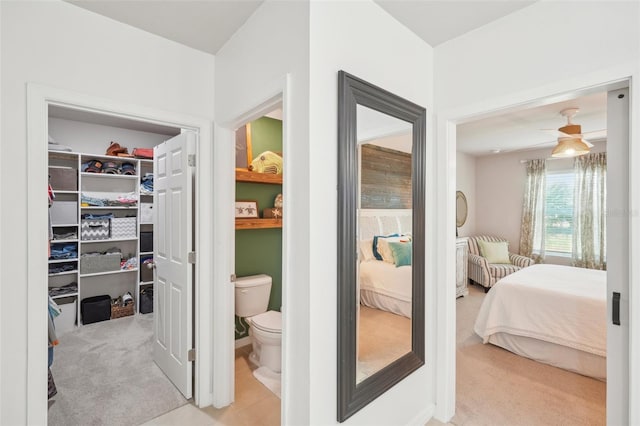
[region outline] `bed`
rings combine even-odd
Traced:
[[[411,209],[395,209],[391,210],[373,209],[361,209],[358,213],[358,242],[360,248],[358,252],[359,263],[358,268],[360,304],[410,318],[412,310],[411,300],[412,288],[412,271],[410,265],[400,266],[380,260],[376,260],[368,250],[375,236],[402,235],[407,235],[411,234],[412,214]]]
[[[485,297],[474,326],[474,331],[483,339],[483,343],[491,343],[525,357],[584,375],[602,380],[606,380],[606,272],[565,266],[540,264],[525,268],[499,280]]]

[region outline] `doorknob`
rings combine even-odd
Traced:
[[[147,262],[146,265],[148,269],[155,269],[156,267],[156,266],[155,262],[151,261],[152,262]]]

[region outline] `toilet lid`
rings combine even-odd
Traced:
[[[251,322],[253,326],[263,331],[275,333],[281,333],[282,327],[282,321],[281,312],[275,311],[267,311],[267,312],[257,315],[251,318]]]

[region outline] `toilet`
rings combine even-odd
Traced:
[[[265,367],[275,373],[281,373],[281,342],[282,328],[281,313],[277,311],[267,311],[272,283],[272,278],[265,274],[237,277],[235,284],[235,313],[249,324],[249,335],[251,339],[253,351],[248,358],[259,367]]]

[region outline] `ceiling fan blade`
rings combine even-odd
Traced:
[[[600,130],[596,130],[582,133],[583,137],[587,137],[591,139],[606,138],[607,134],[607,130],[606,129],[602,129]]]

